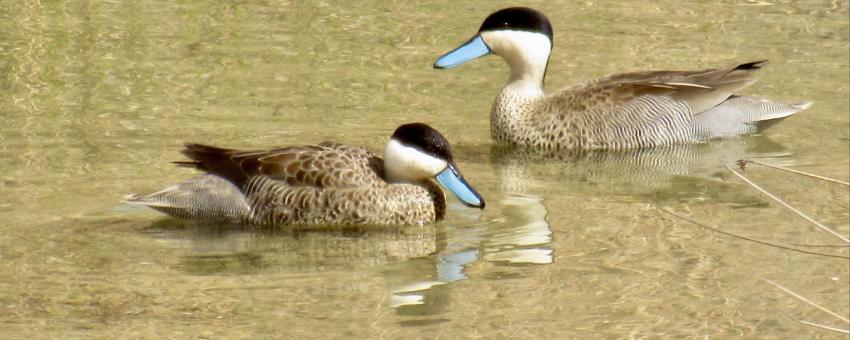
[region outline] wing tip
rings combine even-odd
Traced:
[[[149,195],[141,194],[130,194],[120,199],[122,203],[140,206],[145,206],[153,208],[161,205],[161,202],[155,201],[150,200]]]
[[[142,194],[132,193],[134,194],[129,194],[125,196],[121,199],[121,202],[125,203],[134,204],[141,204],[141,199],[143,196]]]
[[[202,163],[198,161],[172,161],[171,163],[179,167],[185,167],[189,168],[200,169],[202,165]]]
[[[799,102],[790,104],[791,106],[795,108],[799,111],[805,110],[809,108],[813,105],[813,101],[802,101],[804,102]]]
[[[762,68],[768,65],[769,61],[768,59],[762,59],[764,60],[759,60],[745,63],[737,65],[734,69],[737,70],[757,70]]]
[[[184,149],[180,152],[188,156],[200,154],[222,154],[227,153],[233,151],[232,149],[223,148],[205,144],[189,142],[184,143]]]

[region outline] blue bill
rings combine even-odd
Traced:
[[[434,68],[451,68],[459,65],[473,59],[487,55],[491,53],[490,49],[483,40],[480,35],[477,35],[459,47],[438,58],[434,64]]]
[[[468,206],[481,208],[483,209],[485,205],[484,201],[481,197],[464,179],[453,164],[449,164],[448,167],[436,176],[437,181],[443,186],[450,191],[463,203]]]

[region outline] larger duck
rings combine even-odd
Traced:
[[[448,141],[436,130],[425,124],[411,123],[398,127],[386,145],[384,158],[365,148],[328,142],[315,145],[295,146],[268,150],[242,151],[189,143],[182,152],[189,160],[175,163],[207,173],[150,194],[132,195],[124,200],[129,203],[145,205],[175,217],[266,226],[291,225],[321,226],[334,225],[410,225],[430,223],[445,217],[446,198],[432,178],[452,192],[467,206],[484,208],[485,201],[463,178],[453,160]]]
[[[810,106],[810,102],[787,104],[754,97],[735,95],[738,91],[754,83],[753,72],[765,66],[767,61],[756,61],[719,68],[695,71],[655,71],[618,74],[564,89],[548,95],[544,93],[544,80],[553,43],[552,26],[545,15],[531,8],[513,7],[494,12],[486,18],[475,36],[459,47],[435,60],[434,68],[452,68],[473,59],[490,54],[499,55],[510,66],[510,77],[492,105],[490,126],[492,138],[498,141],[544,149],[622,149],[703,141],[714,138],[737,136],[758,132]]]

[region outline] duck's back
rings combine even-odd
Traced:
[[[664,71],[625,73],[607,77],[548,95],[535,102],[524,134],[519,144],[529,144],[547,149],[553,148],[572,149],[621,149],[701,141],[713,138],[735,136],[757,132],[790,115],[808,107],[809,103],[785,104],[759,98],[736,96],[736,92],[756,82],[751,73],[767,64],[759,61],[722,68],[694,71]]]
[[[330,225],[353,224],[412,224],[427,223],[444,217],[445,199],[441,191],[431,182],[416,184],[389,184],[383,178],[383,159],[367,149],[334,143],[323,143],[318,145],[290,147],[270,150],[241,151],[189,143],[182,152],[191,159],[177,164],[199,169],[224,180],[216,188],[226,188],[228,183],[237,188],[248,209],[239,209],[241,222],[259,225],[276,225],[321,224]],[[209,195],[210,190],[183,192],[179,195],[168,195],[184,197],[180,208],[158,209],[175,216],[208,219],[220,216],[222,196]],[[239,205],[240,200],[228,197],[226,205]],[[231,192],[232,190],[214,190],[218,192]]]

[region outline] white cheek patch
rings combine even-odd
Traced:
[[[514,68],[519,68],[518,71],[525,72],[539,72],[542,74],[546,67],[552,46],[548,37],[541,33],[530,32],[526,31],[504,30],[497,31],[486,31],[479,34],[495,55],[499,55]]]
[[[480,33],[481,37],[494,53],[506,57],[509,55],[523,53],[538,58],[540,57],[547,58],[551,51],[551,43],[548,37],[541,33],[511,30],[500,30],[496,31],[487,31]]]
[[[412,147],[406,146],[392,138],[387,144],[385,151],[384,167],[389,180],[394,181],[420,181],[435,176],[446,168],[448,164],[445,160],[426,154]]]

